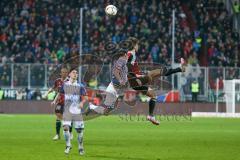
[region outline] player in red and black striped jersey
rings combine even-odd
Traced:
[[[64,103],[64,95],[59,94],[61,95],[58,97],[55,109],[55,113],[58,113],[56,114],[60,113],[59,117],[60,116],[62,116],[63,111],[64,107],[63,109]],[[63,78],[59,78],[55,80],[53,89],[57,92],[59,92],[65,80],[66,81],[67,81],[67,77],[63,76],[61,77]],[[65,73],[64,68],[63,70],[62,68],[61,75],[65,75],[65,74],[64,71]]]
[[[55,113],[57,118],[56,119],[56,134],[53,139],[53,140],[57,140],[60,139],[60,134],[61,122],[64,109],[64,95],[62,95],[60,94],[54,101],[56,102],[55,109]],[[54,83],[54,86],[48,90],[44,97],[46,97],[50,92],[55,91],[56,91],[58,94],[60,90],[65,81],[69,80],[68,79],[68,69],[66,68],[62,68],[61,71],[60,75],[61,77],[56,79]],[[72,128],[70,128],[70,132],[72,132]]]
[[[131,88],[142,93],[147,96],[151,98],[149,102],[149,114],[146,118],[154,124],[157,125],[160,123],[154,118],[153,112],[155,107],[156,97],[154,90],[149,87],[150,82],[151,83],[153,79],[158,77],[161,76],[166,76],[179,72],[183,72],[185,71],[184,64],[184,59],[181,58],[181,67],[175,68],[174,69],[163,66],[157,69],[149,71],[147,74],[141,72],[139,68],[136,53],[138,50],[138,43],[139,43],[137,39],[133,37],[131,37],[127,40],[132,43],[130,49],[129,47],[128,56],[128,80],[130,84]]]

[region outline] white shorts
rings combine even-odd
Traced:
[[[73,128],[77,128],[84,129],[84,122],[82,121],[73,121],[73,126],[75,127]],[[62,123],[64,127],[65,126],[71,126],[71,123],[72,121],[64,121],[64,119]]]
[[[123,89],[119,89],[113,86],[112,81],[108,86],[106,90],[106,98],[104,102],[104,106],[105,105],[108,107],[114,108],[116,103],[119,96],[119,95],[123,94],[124,90]]]
[[[64,112],[63,113],[63,120],[62,122],[64,127],[64,125],[71,126],[71,122],[73,122],[73,126],[76,128],[82,128],[83,130],[84,126],[83,118],[82,114],[72,114],[69,110],[69,108],[65,108]]]

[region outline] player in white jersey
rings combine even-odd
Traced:
[[[56,97],[58,99],[54,99],[53,103],[52,101],[53,106],[55,106],[55,114],[57,118],[56,121],[56,134],[53,138],[53,140],[58,140],[60,139],[60,135],[61,123],[63,113],[64,105],[64,97],[62,96]],[[67,68],[66,67],[62,67],[60,72],[61,77],[56,79],[54,82],[54,86],[49,89],[46,93],[46,94],[43,95],[43,99],[46,99],[49,93],[53,92],[54,91],[59,92],[59,91],[62,86],[64,82],[64,81],[68,81],[68,72],[69,72]],[[70,127],[71,139],[73,138],[72,129],[72,127]]]
[[[103,106],[98,106],[91,103],[89,103],[89,109],[87,113],[85,114],[89,114],[90,111],[94,111],[99,114],[105,114],[109,113],[112,109],[114,109],[118,101],[117,101],[119,96],[123,94],[123,93],[127,88],[128,80],[127,76],[128,72],[127,63],[128,59],[127,52],[126,50],[119,50],[117,55],[115,55],[116,59],[114,62],[112,73],[112,79],[108,86],[106,90],[106,98]]]
[[[78,144],[79,154],[82,155],[84,154],[83,143],[83,136],[84,124],[83,120],[82,111],[83,106],[86,101],[85,94],[86,96],[86,90],[83,84],[77,81],[78,73],[76,69],[72,69],[69,74],[69,81],[65,81],[60,90],[60,94],[64,94],[64,103],[63,122],[64,136],[66,143],[66,147],[65,152],[67,155],[70,151],[72,147],[71,146],[71,141],[69,129],[71,125],[71,121],[73,124],[78,134]]]

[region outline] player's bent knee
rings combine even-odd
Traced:
[[[77,133],[82,133],[84,129],[82,128],[75,128]]]
[[[154,98],[149,99],[152,101],[156,101],[158,100],[154,97]]]
[[[153,70],[148,72],[148,77],[152,78],[151,79],[157,75],[158,75],[156,72],[156,70]]]
[[[149,89],[147,93],[147,97],[148,96],[152,98],[155,98],[156,96],[155,92],[153,91],[155,90]]]
[[[62,120],[62,114],[60,113],[56,113],[56,115],[58,120]]]
[[[148,83],[152,83],[152,78],[153,80],[152,76],[149,75],[147,76],[146,77]]]
[[[69,131],[70,126],[66,125],[64,125],[63,128],[64,131]]]

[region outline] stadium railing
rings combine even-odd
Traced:
[[[206,101],[211,101],[213,94],[215,94],[217,77],[221,80],[240,79],[240,68],[222,67],[196,67],[188,65],[186,72],[174,75],[167,77],[162,77],[161,79],[169,83],[174,82],[174,83],[169,90],[181,90],[181,94],[185,94],[184,95],[186,99],[190,99],[191,95],[190,86],[193,80],[198,80],[200,88],[199,100]],[[33,91],[39,89],[43,94],[50,86],[48,82],[49,77],[52,73],[56,69],[57,65],[51,64],[15,64],[0,64],[0,85],[3,90],[7,91],[16,92],[16,90],[28,88],[28,89]],[[110,81],[111,77],[111,65],[104,65],[96,78],[97,83],[95,88],[100,89],[105,89]],[[142,65],[142,69],[146,72],[151,69],[154,69],[154,66]],[[219,89],[221,89],[221,85],[223,84],[219,84]],[[9,93],[10,96],[14,93]]]

